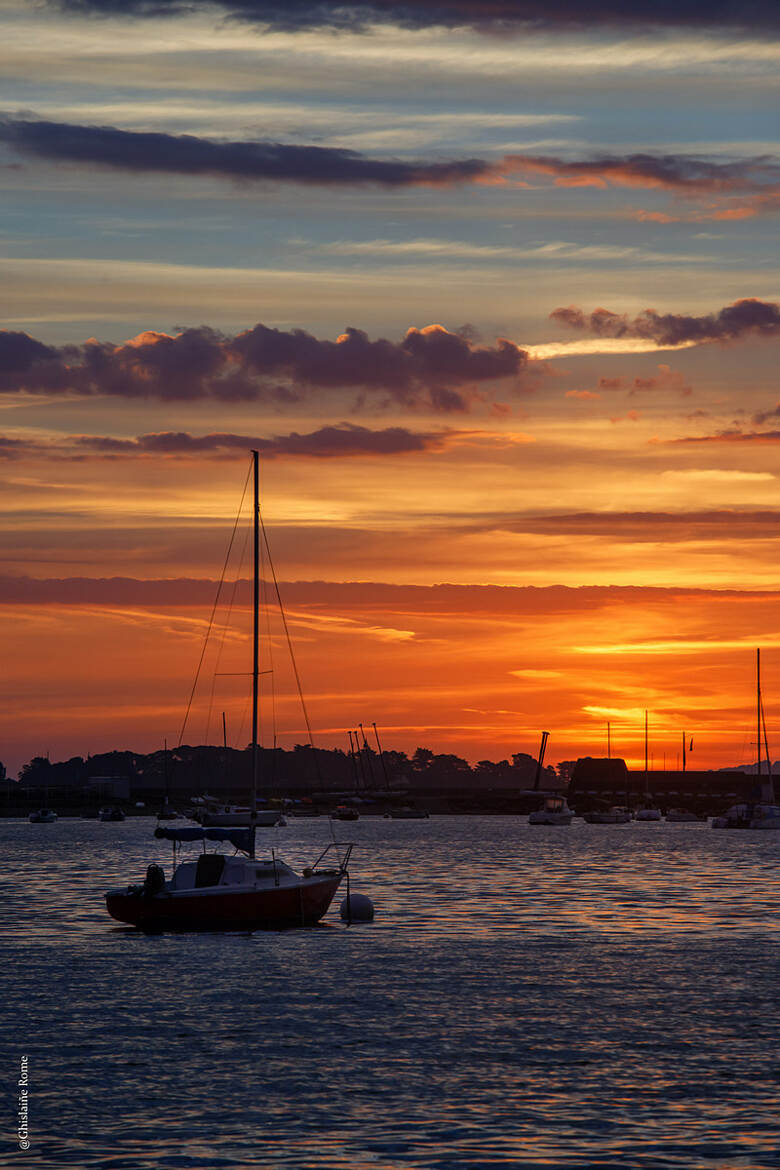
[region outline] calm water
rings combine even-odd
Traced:
[[[366,1170],[503,1167],[780,1168],[780,1031],[777,1006],[780,899],[777,877],[780,834],[718,833],[701,824],[529,827],[525,818],[443,818],[407,822],[366,818],[337,826],[340,838],[354,840],[353,889],[373,897],[376,922],[345,927],[335,905],[319,929],[268,934],[143,937],[109,920],[101,898],[106,887],[140,879],[152,859],[170,869],[169,847],[152,839],[153,821],[141,818],[114,825],[68,819],[51,826],[0,822],[4,866],[2,1000],[10,1035],[4,1067],[6,1163],[125,1170],[170,1167]],[[264,836],[294,865],[310,863],[328,839],[327,820],[298,821]],[[14,1136],[19,1055],[29,1054],[31,1151],[20,1155]]]

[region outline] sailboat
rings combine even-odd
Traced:
[[[756,773],[756,788],[761,798],[756,801],[748,801],[731,806],[723,816],[713,818],[712,827],[722,829],[780,830],[780,806],[774,803],[774,785],[771,768],[761,689],[760,660],[760,649],[756,649],[756,719],[758,754]],[[763,731],[767,770],[765,777],[762,772],[762,727]]]
[[[144,882],[106,892],[106,909],[113,918],[148,931],[173,930],[253,930],[315,925],[325,915],[343,879],[349,884],[348,864],[353,844],[334,841],[327,845],[313,865],[297,873],[272,852],[269,859],[257,859],[255,849],[256,828],[260,822],[257,806],[259,762],[258,737],[259,659],[259,555],[260,545],[259,466],[258,451],[252,451],[254,560],[253,569],[252,758],[251,796],[248,827],[168,827],[157,824],[155,837],[173,841],[175,867],[169,880],[160,865],[149,865]],[[176,864],[177,846],[195,840],[230,842],[238,852],[233,856],[204,851],[196,860]]]
[[[690,823],[706,821],[708,816],[691,811],[686,808],[668,808],[665,816],[665,820],[670,823]],[[681,734],[682,758],[682,772],[686,773],[686,732],[683,730]],[[689,751],[693,749],[693,739],[691,738]]]
[[[543,731],[542,738],[538,757],[533,791],[545,796],[543,807],[533,811],[529,814],[528,821],[529,825],[570,825],[574,813],[568,806],[565,796],[557,793],[544,793],[539,786],[547,741],[549,737],[549,732]]]
[[[660,810],[653,805],[650,797],[648,767],[648,713],[645,709],[645,723],[644,727],[645,737],[645,754],[644,781],[645,793],[643,806],[636,809],[634,815],[635,821],[648,822],[656,822],[662,820],[662,814]]]
[[[589,824],[618,824],[629,823],[632,819],[629,807],[617,806],[604,807],[587,812],[583,814],[583,820]],[[611,761],[611,725],[607,721],[607,759]],[[628,799],[628,791],[626,795]]]

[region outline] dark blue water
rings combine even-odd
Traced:
[[[335,906],[319,929],[272,934],[143,936],[122,928],[106,916],[101,895],[110,885],[140,879],[150,860],[170,865],[168,848],[152,839],[153,822],[142,818],[119,824],[64,820],[53,826],[0,822],[3,871],[2,1013],[10,1031],[4,1068],[6,1163],[139,1170],[153,1167],[350,1168],[551,1167],[780,1168],[780,1027],[778,1023],[779,834],[719,833],[702,824],[530,827],[524,818],[436,818],[421,822],[364,818],[337,831],[355,842],[353,890],[370,894],[378,909],[375,923],[345,927]],[[265,837],[295,866],[311,862],[328,839],[327,820],[298,821]],[[29,1055],[30,1151],[21,1155],[16,1143],[16,1083],[21,1053]]]

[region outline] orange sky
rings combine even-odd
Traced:
[[[454,27],[384,23],[363,31],[321,25],[327,2],[305,28],[232,21],[198,1],[161,16],[83,7],[6,4],[0,60],[11,88],[0,126],[0,180],[7,212],[0,267],[0,661],[3,665],[0,758],[14,772],[36,752],[58,757],[119,746],[148,751],[176,738],[252,446],[261,447],[263,505],[318,742],[344,745],[347,727],[376,720],[389,747],[456,751],[472,761],[535,750],[544,728],[552,761],[604,750],[609,719],[616,752],[641,760],[643,709],[649,709],[655,762],[675,758],[682,729],[694,734],[697,764],[718,766],[752,759],[753,649],[763,646],[769,742],[780,725],[774,714],[777,642],[780,293],[774,259],[780,171],[776,110],[768,97],[780,71],[777,39],[728,25],[728,33],[668,11],[641,28],[627,11],[591,25],[546,19],[493,36],[475,23]],[[227,710],[233,741],[246,742],[237,677],[220,679],[211,707]],[[302,727],[278,667],[279,735],[293,741]],[[206,735],[202,705],[191,734]]]
[[[419,744],[474,760],[535,751],[541,729],[551,731],[551,761],[604,752],[609,719],[614,752],[641,763],[643,710],[650,710],[652,759],[675,766],[682,730],[694,735],[698,766],[722,766],[752,759],[753,648],[763,646],[770,738],[774,724],[772,696],[778,634],[776,474],[771,422],[748,419],[771,412],[766,340],[748,341],[667,353],[585,355],[544,371],[528,386],[500,380],[482,388],[467,412],[439,413],[384,407],[355,412],[346,393],[315,414],[308,403],[258,413],[257,407],[200,402],[187,406],[71,396],[58,402],[19,394],[7,405],[5,434],[17,440],[2,473],[7,508],[2,583],[4,660],[13,664],[13,680],[4,704],[3,759],[13,771],[35,753],[58,758],[117,747],[147,750],[176,741],[214,590],[249,462],[243,445],[182,454],[180,435],[258,434],[273,443],[262,464],[263,509],[287,603],[317,743],[344,746],[347,727],[377,721],[387,746],[412,752]],[[215,685],[209,728],[206,713],[211,682],[204,682],[187,740],[218,739],[219,711],[226,709],[233,743],[247,742],[245,680],[220,678]],[[276,703],[279,743],[301,739],[303,723],[276,646]],[[749,360],[751,372],[738,412],[724,385]],[[138,445],[135,436],[168,434],[168,451]],[[247,643],[230,639],[236,672],[246,670]],[[106,450],[80,446],[83,435],[106,437]],[[245,578],[248,559],[230,569]]]

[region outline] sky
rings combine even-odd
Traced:
[[[477,761],[536,751],[542,729],[550,731],[548,762],[606,753],[607,722],[614,752],[641,766],[647,709],[654,766],[677,766],[683,733],[694,739],[694,768],[754,761],[755,647],[761,647],[770,751],[780,686],[780,596],[777,591],[780,291],[775,257],[780,190],[777,104],[780,16],[773,1],[739,4],[439,0],[334,4],[328,1],[0,0],[0,273],[0,487],[3,531],[0,546],[0,757],[13,775],[34,754],[59,759],[116,748],[149,751],[178,739],[253,447],[260,450],[263,512],[316,744],[344,748],[347,729],[376,722],[385,746],[411,752],[420,745]],[[231,743],[246,744],[246,637],[224,633],[217,675],[202,672],[184,741],[219,742],[224,709]],[[281,666],[283,634],[268,622],[274,681],[264,684],[263,737],[289,747],[305,737],[291,672]],[[232,615],[246,634],[246,596],[238,589]],[[236,553],[233,576],[248,574]]]

